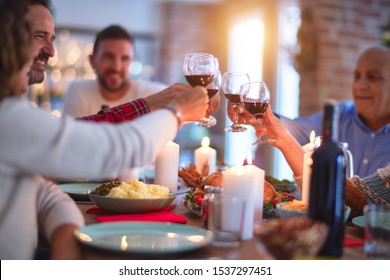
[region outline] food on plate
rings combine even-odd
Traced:
[[[276,205],[282,202],[294,201],[295,199],[294,195],[285,192],[281,193],[276,191],[272,185],[267,181],[265,179],[264,188],[264,192],[263,213],[263,218],[272,218],[276,217]]]
[[[103,184],[93,191],[92,194],[96,194],[106,196],[108,197],[123,198],[150,199],[151,198],[165,198],[170,196],[169,188],[168,187],[152,184],[146,184],[136,179],[132,179],[125,182],[114,181],[112,182],[107,182]]]
[[[200,213],[200,208],[204,195],[204,187],[208,185],[212,186],[223,187],[223,175],[221,171],[218,171],[208,175],[208,167],[206,164],[202,169],[202,173],[197,172],[195,164],[189,163],[188,167],[182,167],[178,172],[179,177],[182,178],[185,183],[190,189],[184,199],[184,205],[191,210]],[[287,193],[281,193],[275,190],[274,186],[266,180],[264,182],[264,212],[265,216],[276,216],[275,210],[276,204],[286,201],[291,201],[295,199],[294,195]]]
[[[95,189],[91,191],[91,194],[103,196],[106,196],[112,188],[117,187],[121,184],[121,182],[116,180],[114,181],[112,181],[106,182],[101,185]]]
[[[222,172],[218,171],[208,175],[208,166],[206,163],[204,166],[201,173],[197,172],[195,164],[189,163],[188,167],[182,167],[178,172],[178,177],[182,178],[187,187],[194,189],[202,189],[203,191],[205,185],[217,186],[221,186],[222,182]]]
[[[255,228],[255,235],[259,242],[260,246],[276,259],[288,259],[311,258],[315,257],[325,241],[328,232],[328,228],[326,224],[313,220],[305,216],[296,216],[289,219],[274,219],[260,225]]]
[[[281,205],[281,208],[285,210],[300,211],[307,211],[308,209],[308,208],[307,204],[302,201],[294,200],[290,202],[287,202]]]
[[[221,187],[222,183],[222,172],[218,171],[208,175],[208,166],[209,165],[205,164],[202,169],[202,173],[197,172],[195,164],[189,163],[188,167],[182,167],[178,172],[179,177],[182,178],[185,184],[189,188],[187,193],[183,200],[184,206],[191,210],[199,215],[201,214],[201,207],[204,195],[204,189],[206,185]]]

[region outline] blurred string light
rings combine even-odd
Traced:
[[[76,77],[76,70],[74,68],[70,68],[66,70],[64,74],[64,78],[68,81],[71,81],[75,79]]]
[[[130,75],[133,76],[137,76],[141,74],[142,72],[143,66],[141,62],[139,61],[133,61],[130,66],[129,71]]]
[[[59,41],[61,42],[65,42],[69,40],[70,35],[70,31],[68,29],[64,29],[60,31],[59,34]]]
[[[68,53],[66,57],[66,60],[69,65],[71,65],[75,64],[80,57],[81,53],[81,51],[79,47],[77,46],[75,47],[73,47]]]
[[[60,70],[59,69],[55,69],[51,72],[50,77],[52,82],[56,83],[60,81],[62,77],[62,74]]]
[[[91,43],[88,43],[84,48],[84,53],[87,54],[92,54],[93,50],[93,45],[95,44]]]

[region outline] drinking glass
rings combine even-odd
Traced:
[[[234,113],[234,117],[233,124],[230,126],[225,128],[225,131],[230,132],[242,132],[248,130],[244,127],[238,123],[238,117],[237,110],[241,102],[240,95],[245,93],[240,91],[241,85],[249,83],[250,79],[248,73],[242,72],[227,72],[223,74],[222,83],[222,91],[225,97],[231,102],[233,109]]]
[[[218,92],[220,88],[222,78],[219,70],[218,71],[214,78],[211,82],[206,88],[208,93],[209,99],[209,100],[215,96]],[[216,125],[217,121],[215,117],[211,115],[204,117],[200,120],[195,121],[195,124],[202,127],[206,127],[208,128],[213,126]]]
[[[256,118],[257,123],[260,128],[263,127],[263,115],[267,108],[270,100],[270,94],[265,83],[263,82],[252,82],[241,86],[240,91],[241,100],[243,105],[246,110]],[[270,143],[276,140],[272,138],[267,135],[264,131],[263,133],[253,144],[253,145],[261,143]]]
[[[185,56],[183,67],[183,72],[188,83],[193,87],[197,86],[197,85],[206,87],[210,99],[217,94],[219,89],[220,83],[220,79],[218,76],[219,70],[219,66],[218,59],[212,55],[207,53],[190,53]],[[208,116],[194,122],[196,125],[204,127],[213,127],[216,123],[216,119],[212,116]]]

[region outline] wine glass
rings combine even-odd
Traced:
[[[263,127],[263,115],[267,108],[270,100],[270,94],[265,83],[263,82],[253,82],[241,86],[240,90],[241,94],[241,101],[245,109],[256,118],[257,123],[259,127]],[[263,133],[252,145],[263,143],[270,143],[276,140],[272,138],[265,133]]]
[[[206,88],[208,93],[209,100],[215,96],[218,92],[219,91],[222,79],[220,71],[218,69],[217,73],[214,78],[211,82]],[[211,115],[206,117],[205,117],[200,120],[195,121],[195,124],[199,126],[206,127],[208,128],[216,125],[217,121],[215,117]]]
[[[218,79],[219,67],[218,59],[212,55],[207,53],[190,53],[185,56],[183,67],[183,71],[186,79],[189,84],[194,87],[198,85],[206,87],[210,99],[218,93],[219,87],[220,79]],[[208,116],[194,122],[196,125],[204,127],[213,127],[216,123],[216,119],[212,116]]]
[[[240,95],[245,93],[240,91],[241,85],[249,83],[250,79],[248,73],[242,72],[227,72],[223,74],[222,83],[222,91],[225,97],[231,102],[233,109],[234,113],[234,117],[233,124],[230,126],[225,128],[225,131],[230,132],[242,132],[248,130],[244,127],[238,123],[238,117],[237,110],[239,106],[241,101],[240,99]]]

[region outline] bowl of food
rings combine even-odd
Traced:
[[[304,216],[295,216],[288,219],[273,219],[261,224],[257,225],[255,229],[255,236],[261,249],[269,254],[271,258],[287,260],[288,259],[307,259],[314,258],[321,248],[325,241],[328,232],[328,228],[326,224],[310,219]]]
[[[308,205],[302,201],[298,200],[294,200],[292,201],[282,202],[277,204],[276,206],[276,210],[278,217],[283,218],[290,218],[296,216],[306,216],[308,213]],[[351,211],[351,209],[349,206],[345,205],[344,210],[344,221],[347,221]]]
[[[98,206],[102,209],[107,211],[119,213],[142,213],[158,211],[164,208],[172,203],[176,197],[176,196],[170,193],[167,187],[156,185],[148,185],[136,180],[130,180],[126,182],[120,182],[116,181],[112,182],[107,182],[95,189],[88,192],[90,199]]]
[[[306,204],[302,201],[297,200],[293,200],[293,201],[282,202],[277,204],[276,206],[276,210],[278,217],[283,218],[290,218],[296,216],[306,216],[308,211],[308,208]]]

